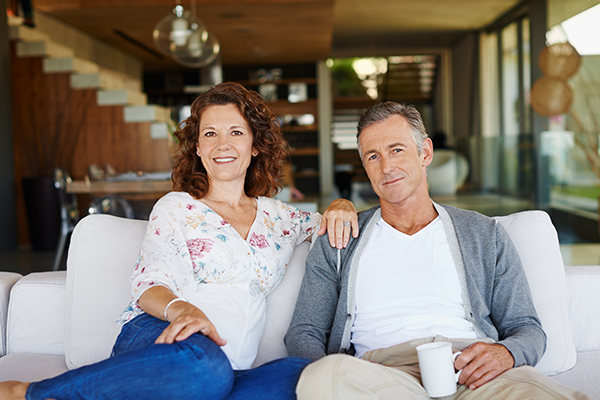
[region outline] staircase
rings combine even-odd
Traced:
[[[168,140],[169,135],[170,109],[148,103],[140,80],[76,56],[74,50],[51,40],[44,32],[21,25],[10,25],[9,30],[11,54],[10,59],[13,137],[18,235],[19,245],[29,244],[29,238],[22,186],[22,178],[45,175],[50,175],[53,167],[61,167],[69,172],[74,179],[83,179],[90,164],[111,164],[118,172],[135,171],[155,172],[171,169]]]
[[[169,133],[167,122],[171,116],[169,110],[161,106],[147,104],[147,95],[141,91],[142,87],[141,81],[118,72],[101,68],[95,63],[76,57],[73,50],[69,48],[54,42],[44,33],[32,28],[23,25],[9,26],[9,36],[10,40],[16,41],[16,57],[43,57],[43,72],[47,74],[70,73],[70,82],[72,90],[91,89],[97,90],[97,105],[102,106],[123,106],[123,121],[130,123],[151,122],[149,135],[153,139],[166,139]]]

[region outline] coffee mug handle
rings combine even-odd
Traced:
[[[458,383],[459,377],[462,370],[462,369],[455,373],[455,379],[456,383]],[[454,353],[452,357],[453,357],[453,365],[456,359],[462,352],[459,351],[459,352]]]

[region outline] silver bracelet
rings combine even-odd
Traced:
[[[188,302],[188,301],[182,298],[176,298],[172,300],[166,305],[166,306],[164,310],[164,315],[165,319],[167,322],[171,322],[168,317],[167,314],[169,307],[174,303],[180,301]]]

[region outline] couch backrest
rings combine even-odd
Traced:
[[[526,211],[501,217],[495,217],[507,231],[518,252],[526,274],[536,309],[547,337],[547,347],[544,355],[536,367],[541,372],[547,375],[553,375],[575,367],[576,355],[568,312],[568,297],[566,287],[565,271],[556,230],[552,223],[548,214],[542,211]]]
[[[109,357],[120,328],[116,321],[131,299],[129,284],[133,267],[137,260],[145,232],[147,221],[133,220],[106,215],[91,215],[82,219],[76,226],[72,236],[67,259],[67,286],[65,336],[65,354],[67,366],[71,369],[96,362]]]
[[[138,258],[145,232],[147,222],[127,219],[106,215],[91,215],[82,219],[75,228],[69,249],[67,265],[67,300],[65,350],[67,366],[71,369],[96,362],[109,357],[113,345],[121,327],[115,322],[128,303],[131,297],[129,285],[132,269]],[[281,283],[267,298],[267,311],[266,326],[255,364],[259,365],[273,359],[286,356],[286,352],[283,337],[288,328],[297,295],[304,271],[304,262],[310,246],[307,242],[296,249],[289,264],[287,272]]]
[[[67,365],[72,368],[92,363],[108,357],[119,330],[116,320],[130,299],[129,282],[132,269],[137,259],[145,232],[146,222],[131,220],[105,215],[92,215],[81,220],[75,229],[69,251],[67,278],[67,306],[65,348]],[[505,228],[516,246],[529,281],[536,308],[548,337],[548,345],[546,353],[537,367],[542,372],[549,375],[566,370],[574,366],[576,357],[568,318],[564,268],[555,229],[546,213],[541,211],[528,211],[496,218]],[[309,248],[308,244],[303,244],[296,249],[289,264],[287,272],[279,286],[267,297],[267,315],[265,331],[254,366],[286,355],[283,337],[289,325],[304,271],[304,262]]]

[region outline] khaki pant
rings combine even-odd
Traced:
[[[327,356],[307,366],[300,377],[296,391],[299,400],[337,399],[344,400],[377,399],[430,399],[421,382],[416,349],[418,345],[435,341],[452,341],[454,351],[460,351],[474,342],[483,340],[447,339],[439,336],[434,338],[420,339],[387,348],[367,352],[362,359],[340,354]],[[535,399],[591,399],[591,397],[565,386],[542,374],[532,367],[524,366],[509,370],[475,390],[471,390],[464,386],[459,386],[455,394],[443,399],[454,400],[495,399],[512,400]]]

